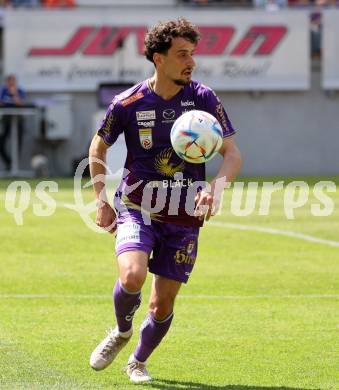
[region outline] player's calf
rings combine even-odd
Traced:
[[[132,327],[132,322],[134,315],[136,311],[139,307],[141,303],[141,291],[135,292],[130,292],[124,289],[119,279],[115,285],[113,293],[113,297],[116,317],[117,321],[118,328],[120,332],[128,332]]]

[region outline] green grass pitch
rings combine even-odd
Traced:
[[[311,216],[310,207],[316,200],[312,194],[306,205],[296,210],[294,221],[286,219],[283,207],[283,190],[272,196],[271,213],[267,216],[258,215],[258,202],[253,213],[246,217],[236,217],[230,210],[232,190],[227,190],[222,213],[202,229],[197,263],[188,285],[183,287],[177,300],[173,325],[162,344],[150,358],[148,368],[155,380],[149,385],[138,385],[138,389],[251,390],[339,389],[339,247],[330,244],[339,241],[339,190],[329,194],[336,206],[329,217]],[[11,213],[5,209],[5,196],[9,181],[0,182],[0,216],[1,232],[0,255],[0,389],[111,389],[128,390],[136,387],[129,383],[122,370],[137,341],[137,330],[131,342],[121,353],[113,364],[103,372],[93,372],[88,363],[90,352],[105,335],[105,330],[114,325],[111,296],[112,287],[117,276],[114,254],[114,238],[107,234],[97,234],[87,228],[77,213],[62,205],[73,202],[72,180],[59,180],[59,192],[52,195],[57,203],[56,213],[48,217],[36,217],[32,206],[40,202],[34,193],[37,181],[29,181],[32,191],[29,205],[23,215],[23,226],[17,226]],[[134,325],[138,329],[146,313],[150,281],[149,277],[143,289],[143,304],[136,315]],[[92,190],[83,190],[85,201],[92,201]],[[307,241],[309,236],[326,241],[322,242]],[[308,179],[311,190],[317,179]],[[256,228],[277,229],[260,231]],[[306,236],[293,236],[296,232]]]

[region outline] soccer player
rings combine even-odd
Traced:
[[[141,327],[139,341],[127,364],[126,371],[131,381],[137,383],[151,381],[145,362],[167,333],[173,319],[174,301],[182,283],[186,283],[193,268],[197,253],[197,241],[200,227],[214,212],[215,191],[217,180],[226,177],[228,182],[234,179],[241,166],[241,156],[233,138],[234,130],[219,99],[211,89],[191,79],[195,63],[193,57],[199,38],[199,33],[191,23],[184,18],[164,23],[159,23],[149,30],[145,38],[145,57],[154,64],[155,71],[152,77],[115,96],[97,133],[93,138],[90,148],[90,168],[92,179],[105,176],[105,167],[99,161],[105,161],[106,151],[116,140],[120,133],[124,132],[127,149],[124,177],[116,193],[114,202],[116,211],[108,203],[105,191],[105,183],[101,180],[93,180],[98,207],[96,224],[113,234],[117,228],[116,248],[119,276],[114,288],[113,297],[117,324],[91,354],[90,365],[94,370],[101,370],[107,367],[131,338],[133,317],[141,302],[141,290],[147,274],[147,269],[154,274],[149,305],[149,312]],[[185,207],[190,187],[196,182],[205,180],[205,164],[193,164],[182,161],[173,151],[170,140],[170,131],[174,121],[184,112],[193,109],[205,110],[215,116],[222,126],[224,139],[220,152],[223,158],[218,174],[211,182],[210,192],[198,186],[193,200],[196,205],[196,214],[188,213]],[[170,192],[179,186],[181,192],[178,210],[174,213],[170,205]],[[162,194],[167,191],[163,207],[157,207],[156,193]],[[143,216],[144,205],[149,203],[150,223]]]

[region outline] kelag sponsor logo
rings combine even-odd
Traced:
[[[181,101],[181,106],[184,107],[195,106],[195,105],[194,101],[190,101],[189,100],[185,101]]]

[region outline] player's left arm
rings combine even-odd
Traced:
[[[223,143],[219,151],[223,158],[217,174],[210,184],[211,189],[210,193],[203,189],[203,190],[197,194],[196,201],[196,215],[200,220],[205,219],[208,221],[211,216],[215,215],[218,210],[220,204],[224,189],[227,188],[230,182],[234,181],[242,166],[242,158],[233,136],[223,138]]]
[[[242,161],[241,154],[237,146],[233,136],[222,139],[223,143],[219,151],[223,158],[222,162],[219,168],[219,170],[215,178],[211,182],[211,188],[214,188],[218,179],[222,179],[225,178],[227,183],[234,181],[242,166]]]
[[[216,117],[222,127],[223,135],[223,143],[219,151],[223,158],[216,177],[210,182],[211,191],[203,190],[198,193],[196,197],[196,214],[199,218],[208,220],[211,215],[215,215],[221,202],[223,191],[236,177],[242,165],[241,155],[234,138],[235,130],[220,100],[213,90],[200,84],[197,91],[197,99],[199,107]]]

